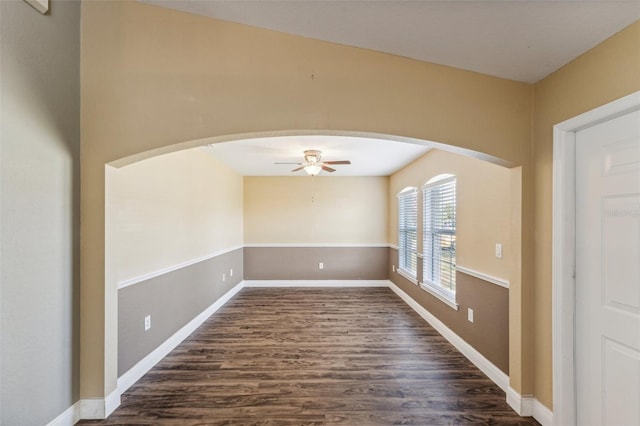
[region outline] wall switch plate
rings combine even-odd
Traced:
[[[145,331],[148,331],[151,327],[151,317],[152,316],[148,315],[144,318],[144,325]]]
[[[230,269],[230,274],[229,272],[230,277],[233,277],[233,269]]]
[[[474,321],[474,313],[472,309],[470,308],[468,308],[468,321],[473,323]]]
[[[503,257],[502,248],[503,250],[502,244],[498,243],[495,246],[495,257],[500,259]]]
[[[225,281],[226,279],[226,274],[223,273],[222,276],[222,281]]]
[[[392,265],[392,272],[396,272],[396,268],[395,265]]]
[[[322,269],[320,270],[324,269],[324,264],[325,263],[321,262],[319,264],[319,269]]]

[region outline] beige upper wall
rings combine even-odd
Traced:
[[[83,9],[83,56],[84,136],[91,149],[87,156],[98,155],[110,161],[156,148],[200,138],[241,133],[302,129],[367,131],[434,141],[460,146],[520,164],[529,160],[531,85],[362,49],[309,39],[175,11],[136,2],[98,1],[87,2]],[[109,127],[100,117],[109,117]],[[106,144],[96,144],[96,140],[110,141]]]
[[[116,386],[117,293],[113,278],[105,274],[105,240],[104,165],[120,158],[200,138],[282,130],[351,131],[397,135],[446,143],[495,156],[516,164],[530,165],[532,89],[530,85],[385,54],[229,23],[134,2],[97,0],[82,3],[81,88],[82,101],[81,276],[82,327],[81,332],[81,397],[107,396]],[[526,168],[522,180],[528,182],[530,172]],[[515,369],[510,369],[512,376],[520,373]]]
[[[210,155],[196,148],[159,156],[118,169],[107,166],[106,196],[107,200],[107,238],[113,250],[113,273],[118,282],[148,274],[241,245],[243,232],[242,216],[243,204],[243,186],[242,177]]]
[[[245,244],[255,243],[266,244],[273,243],[332,244],[387,244],[387,238],[389,180],[387,177],[244,177],[244,214]]]
[[[640,22],[636,22],[535,85],[535,109],[533,135],[535,166],[535,223],[534,314],[535,322],[534,345],[535,396],[545,405],[552,407],[552,354],[551,347],[552,321],[552,289],[551,285],[552,265],[552,206],[553,126],[556,124],[634,92],[640,90]]]
[[[397,194],[404,188],[410,186],[417,187],[419,191],[418,201],[419,205],[419,229],[418,236],[422,235],[422,199],[421,186],[434,176],[446,173],[456,175],[457,208],[456,257],[457,264],[492,276],[509,280],[512,261],[510,241],[511,187],[511,175],[509,169],[475,159],[439,150],[432,150],[390,177],[389,227],[391,244],[398,245],[397,227],[398,229]],[[495,258],[495,243],[503,244],[503,259]],[[418,250],[422,253],[422,241],[419,237]]]

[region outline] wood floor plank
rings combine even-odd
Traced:
[[[265,288],[246,288],[237,295],[123,395],[121,406],[105,421],[84,421],[79,424],[136,425],[372,425],[509,424],[537,424],[532,418],[520,418],[506,403],[503,392],[390,290],[385,288]]]

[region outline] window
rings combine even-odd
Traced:
[[[398,210],[399,226],[398,230],[399,248],[399,272],[404,275],[408,275],[408,278],[415,280],[417,271],[417,188],[407,188],[398,194]]]
[[[423,248],[424,252],[423,265],[423,287],[450,305],[455,304],[456,250],[456,177],[452,175],[439,175],[432,179],[423,186]]]

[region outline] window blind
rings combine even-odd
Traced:
[[[456,286],[455,282],[456,246],[456,179],[454,175],[428,184],[423,187],[423,209],[424,213],[423,220],[423,248],[424,252],[423,265],[424,282],[437,287],[452,295],[455,294]]]
[[[417,268],[417,189],[411,189],[402,192],[398,195],[399,207],[398,215],[399,219],[399,230],[398,234],[399,238],[399,267],[413,276],[416,276]]]

